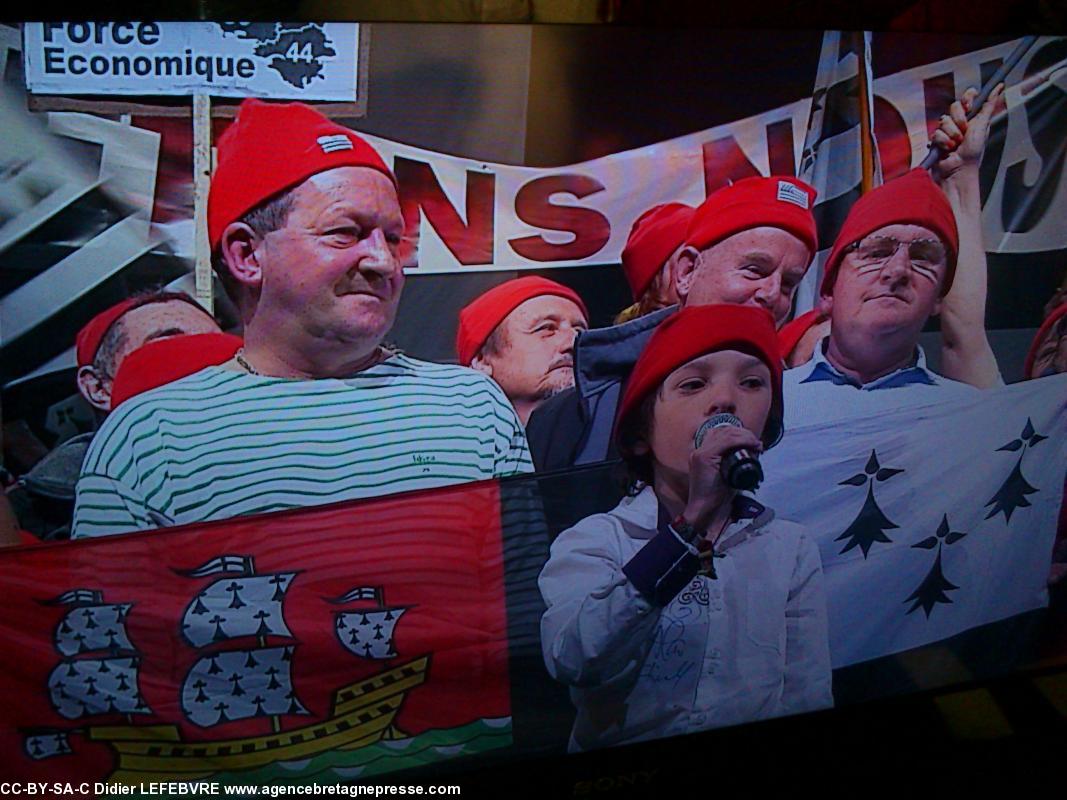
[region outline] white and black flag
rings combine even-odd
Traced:
[[[797,315],[810,310],[817,300],[822,276],[822,265],[837,234],[854,202],[860,197],[863,178],[863,135],[861,119],[866,116],[870,151],[873,155],[872,186],[882,183],[880,163],[874,134],[873,103],[864,99],[870,97],[870,91],[863,92],[861,86],[872,87],[870,50],[871,32],[826,31],[824,37],[797,177],[816,188],[818,195],[814,209],[820,244],[823,248],[797,290]]]
[[[915,404],[878,413],[792,427],[781,443],[761,458],[767,478],[756,497],[784,518],[802,524],[819,546],[825,578],[832,664],[836,668],[930,644],[971,629],[1045,606],[1048,600],[1046,587],[1067,471],[1067,374],[976,393],[974,400]]]
[[[234,572],[248,576],[255,574],[254,562],[251,556],[243,555],[224,554],[211,559],[196,568],[185,570],[175,570],[179,574],[193,578],[199,578],[217,574]]]

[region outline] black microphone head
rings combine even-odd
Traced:
[[[763,480],[764,476],[761,465],[757,459],[745,451],[734,451],[746,454],[740,458],[733,458],[727,457],[723,464],[724,468],[724,478],[730,487],[743,491],[754,491]]]
[[[694,449],[699,449],[706,434],[710,430],[717,427],[727,426],[734,427],[744,427],[740,419],[734,415],[729,413],[719,413],[713,415],[705,420],[698,429],[694,435]]]

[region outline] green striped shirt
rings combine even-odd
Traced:
[[[421,362],[399,354],[348,379],[293,380],[250,375],[213,367],[125,402],[110,415],[90,445],[77,486],[73,538],[91,537],[390,494],[533,471],[522,424],[498,386],[484,375],[462,367]]]

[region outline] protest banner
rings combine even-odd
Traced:
[[[667,202],[700,203],[706,195],[732,181],[754,175],[797,174],[811,103],[810,98],[751,117],[642,148],[558,168],[526,168],[453,157],[366,135],[396,171],[409,234],[419,236],[419,258],[413,274],[617,264],[632,222],[650,206]],[[1067,56],[1062,39],[1043,36],[1008,77],[1008,112],[995,120],[984,166],[984,236],[989,252],[1014,254],[1059,251],[1067,247],[1061,220],[1067,198],[1061,161],[1049,157],[1064,128],[1054,122],[1064,114]],[[874,131],[879,144],[881,174],[887,180],[902,174],[925,157],[929,136],[949,104],[969,86],[979,86],[1016,44],[1010,42],[874,80]],[[832,215],[828,202],[855,199],[851,192],[817,200],[816,218]],[[852,176],[859,187],[859,170],[841,165]],[[831,241],[836,230],[820,230],[822,237]]]
[[[795,173],[801,165],[812,101],[805,99],[754,116],[645,147],[573,165],[531,168],[461,158],[366,134],[395,169],[409,235],[419,239],[418,260],[406,268],[411,276],[603,265],[612,275],[633,220],[655,203],[674,201],[697,203],[725,182],[757,173]],[[1067,199],[1062,160],[1056,157],[1067,119],[1067,42],[1061,37],[1041,37],[1008,77],[1007,111],[994,120],[982,170],[984,240],[989,254],[990,285],[995,295],[1003,287],[1034,286],[1028,279],[1037,274],[1043,282],[1067,249],[1062,225]],[[922,160],[930,132],[952,100],[968,86],[979,85],[1013,49],[1015,41],[1007,42],[874,79],[874,124],[883,176],[888,180]],[[859,173],[843,164],[833,170],[832,193],[817,200],[816,211],[822,221],[841,220],[856,192],[844,185],[859,182]],[[1026,327],[1017,303],[991,302],[988,328],[999,329]],[[194,225],[178,224],[175,207],[165,230],[174,233],[176,252],[194,254]],[[188,196],[190,179],[161,178],[160,196]],[[70,302],[58,297],[50,308],[28,310],[37,324],[68,311]],[[798,312],[814,301],[814,277],[798,292]],[[200,288],[207,286],[210,267],[201,241]],[[402,309],[397,327],[409,326]],[[206,172],[203,156],[197,174]]]

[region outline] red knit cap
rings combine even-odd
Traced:
[[[1033,340],[1026,357],[1024,365],[1023,378],[1030,379],[1032,370],[1041,344],[1052,328],[1059,320],[1067,314],[1067,302],[1064,302],[1054,309],[1043,322]]]
[[[813,255],[817,249],[817,231],[812,211],[817,193],[810,185],[791,177],[773,176],[742,179],[713,193],[697,208],[686,234],[685,243],[699,250],[703,250],[733,235],[749,229],[766,226],[780,228],[794,235],[802,241]]]
[[[736,349],[759,357],[770,368],[772,384],[772,404],[768,422],[777,421],[779,429],[783,413],[782,392],[782,364],[774,321],[770,314],[763,308],[735,305],[708,305],[684,308],[661,323],[642,352],[626,385],[616,418],[616,437],[631,414],[637,411],[646,397],[657,389],[674,370],[701,355],[720,350]]]
[[[641,214],[633,224],[621,256],[622,266],[635,301],[643,295],[654,278],[669,258],[685,241],[685,236],[695,211],[692,207],[679,203],[669,203],[655,206]]]
[[[221,364],[231,359],[243,343],[241,337],[220,333],[208,333],[176,336],[150,341],[128,355],[121,364],[114,379],[111,396],[112,410],[129,398],[195,373],[206,367]]]
[[[545,295],[562,297],[575,303],[588,320],[588,311],[578,294],[568,287],[539,276],[527,276],[508,281],[489,290],[471,302],[460,311],[456,342],[456,348],[460,365],[469,366],[480,349],[499,324],[514,310],[526,300]]]
[[[75,342],[77,367],[91,365],[110,326],[129,310],[139,305],[139,298],[127,298],[94,316],[78,333]]]
[[[796,347],[804,335],[812,328],[830,318],[818,309],[814,309],[805,313],[788,323],[778,330],[778,337],[779,349],[783,359],[788,357]]]
[[[236,118],[218,140],[218,165],[211,182],[208,204],[209,237],[212,249],[217,248],[224,228],[281,191],[299,184],[316,173],[344,166],[368,167],[384,174],[396,185],[395,177],[375,150],[353,131],[330,120],[317,111],[301,103],[275,104],[247,98],[241,105]]]
[[[915,168],[860,197],[852,207],[836,239],[824,267],[824,275],[820,291],[823,296],[832,295],[838,269],[848,247],[881,228],[895,224],[912,224],[927,228],[938,236],[947,249],[947,268],[941,288],[941,297],[948,292],[953,282],[959,246],[958,232],[955,217],[946,197],[923,168]]]
[[[160,291],[137,295],[123,300],[96,315],[76,334],[76,359],[78,368],[92,364],[103,340],[112,325],[126,313],[142,306],[175,301],[187,302],[210,317],[210,313],[188,294],[178,291]]]

